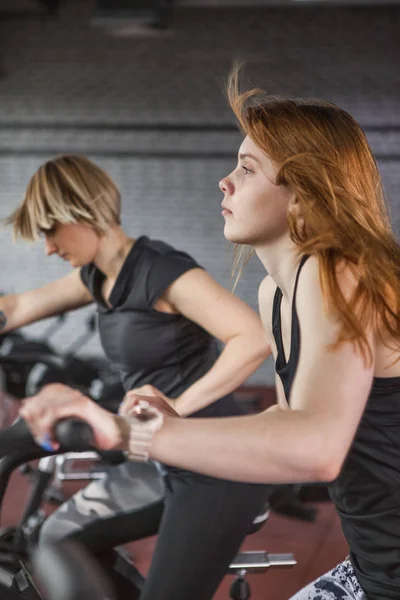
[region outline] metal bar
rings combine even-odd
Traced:
[[[81,461],[93,460],[95,462],[99,461],[99,455],[95,452],[86,452],[78,453],[71,452],[56,457],[56,469],[54,477],[55,481],[57,479],[61,481],[73,481],[86,480],[101,479],[105,477],[106,473],[97,469],[81,471],[72,469],[70,464]]]
[[[229,573],[236,573],[242,570],[249,572],[264,572],[271,567],[287,567],[296,565],[297,561],[292,553],[282,554],[274,554],[263,551],[256,551],[254,552],[242,552],[237,555],[229,567]]]

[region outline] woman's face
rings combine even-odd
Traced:
[[[48,256],[56,254],[66,261],[69,261],[73,267],[80,267],[93,261],[98,250],[100,242],[98,234],[90,227],[78,223],[66,224],[56,223],[52,229],[44,231],[45,239],[45,251]]]
[[[224,194],[222,214],[225,220],[224,234],[226,239],[232,242],[251,245],[255,247],[270,243],[284,236],[288,232],[287,218],[288,208],[292,195],[287,187],[275,185],[277,169],[271,161],[247,135],[240,147],[237,168],[226,177],[219,184],[221,190]]]

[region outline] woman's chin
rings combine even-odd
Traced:
[[[76,258],[70,258],[69,261],[70,265],[74,268],[80,268],[85,266],[86,265],[91,263],[92,261],[91,259],[87,259],[81,258],[80,259],[75,257]]]
[[[238,244],[242,245],[250,243],[246,236],[242,235],[237,232],[233,231],[226,223],[224,230],[224,236],[226,240],[232,243]]]
[[[68,261],[71,267],[76,268],[81,267],[83,266],[79,260],[72,258],[71,257]]]

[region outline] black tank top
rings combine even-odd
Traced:
[[[193,258],[163,242],[143,236],[137,239],[123,264],[109,298],[110,307],[103,300],[101,290],[105,275],[92,263],[81,268],[81,278],[96,301],[99,318],[99,330],[102,346],[110,362],[119,370],[124,389],[128,390],[148,384],[154,385],[169,397],[175,398],[201,377],[212,367],[219,355],[216,340],[200,326],[182,315],[159,312],[153,308],[155,302],[175,280],[188,271],[199,266]],[[227,416],[240,415],[241,411],[232,395],[228,395],[190,416]]]
[[[338,478],[328,485],[329,493],[341,519],[343,531],[350,548],[350,557],[358,579],[369,600],[392,600],[400,598],[400,377],[390,378],[374,378],[364,413],[348,455]],[[290,402],[290,393],[297,367],[300,350],[300,330],[296,307],[296,295],[300,271],[307,259],[306,255],[301,259],[296,278],[292,305],[291,348],[289,359],[285,361],[282,339],[280,311],[282,292],[278,287],[274,298],[272,319],[273,333],[277,347],[276,372],[282,382],[287,401]]]

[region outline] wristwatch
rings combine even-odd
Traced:
[[[126,417],[129,427],[129,432],[128,449],[124,454],[131,460],[146,462],[149,460],[149,455],[151,444],[156,433],[162,427],[164,420],[164,416],[157,408],[146,401],[140,400],[134,407],[130,416]]]

